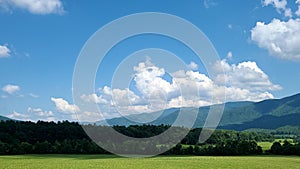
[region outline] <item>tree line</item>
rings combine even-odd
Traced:
[[[31,153],[40,154],[47,154],[51,153],[60,154],[105,154],[109,153],[100,147],[90,139],[84,131],[81,125],[76,122],[63,121],[61,122],[46,122],[40,121],[36,122],[10,121],[2,121],[0,124],[0,154],[27,154]],[[267,133],[251,132],[240,132],[224,130],[216,130],[206,142],[201,144],[198,142],[200,132],[204,129],[198,128],[190,130],[186,137],[178,144],[174,146],[163,154],[182,154],[205,155],[240,155],[261,154],[262,152],[261,148],[256,143],[260,141],[274,141],[275,139],[273,135]],[[131,126],[114,126],[113,128],[120,133],[131,137],[140,138],[148,138],[162,133],[171,127],[167,125],[135,125]],[[104,126],[89,125],[84,125],[84,127],[93,127],[105,130]],[[123,144],[131,146],[124,147],[124,149],[134,146],[134,143]],[[269,153],[273,153],[276,154],[279,150],[275,148],[273,152],[272,148]],[[296,149],[290,152],[296,154],[300,151]],[[156,148],[159,149],[168,148],[161,145]],[[178,130],[184,129],[179,127],[178,127]],[[286,148],[285,144],[282,146]]]

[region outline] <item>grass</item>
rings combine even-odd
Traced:
[[[293,143],[293,139],[275,139],[275,141],[273,142],[260,142],[256,143],[260,146],[261,146],[263,151],[270,150],[273,143],[276,142],[281,142],[279,143],[283,144],[285,140],[286,140],[292,144],[294,144],[296,143]]]
[[[72,169],[83,169],[87,168],[92,169],[126,169],[130,168],[141,169],[156,169],[160,168],[167,169],[177,169],[181,168],[188,169],[195,169],[193,168],[202,169],[227,169],[266,169],[270,168],[275,169],[295,169],[300,168],[300,160],[299,156],[242,156],[230,157],[186,156],[162,156],[151,158],[124,158],[112,155],[18,155],[14,156],[0,156],[0,169]]]
[[[270,150],[273,143],[271,142],[258,142],[257,144],[262,147],[262,149],[263,151]]]

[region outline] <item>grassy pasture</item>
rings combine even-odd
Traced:
[[[87,168],[92,169],[99,169],[103,168],[108,169],[129,169],[133,168],[138,169],[156,169],[160,168],[167,169],[174,169],[178,168],[191,169],[195,168],[200,169],[225,169],[223,168],[233,169],[237,168],[244,169],[283,169],[281,168],[290,169],[300,169],[300,156],[236,156],[232,157],[198,156],[162,156],[151,158],[124,158],[112,155],[17,155],[15,156],[0,156],[0,169],[66,169],[83,169]]]
[[[273,143],[276,142],[280,142],[282,146],[283,142],[284,144],[285,139],[276,139],[274,142],[260,142],[256,143],[260,146],[261,146],[263,151],[270,150]],[[293,141],[293,139],[286,139],[286,140],[292,144],[294,144]]]

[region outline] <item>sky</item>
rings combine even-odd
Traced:
[[[75,121],[96,121],[101,119],[146,112],[152,112],[174,107],[196,107],[225,102],[222,98],[224,90],[226,94],[226,101],[260,101],[266,99],[280,98],[299,93],[300,79],[300,0],[245,0],[241,2],[237,0],[192,0],[188,1],[180,0],[151,0],[112,0],[108,1],[36,0],[0,0],[0,115],[15,119],[37,121],[37,120],[54,121],[68,120]],[[193,24],[204,33],[214,47],[220,59],[211,65],[211,75],[206,69],[205,65],[193,51],[183,43],[168,37],[152,34],[144,34],[128,38],[115,45],[105,56],[98,68],[95,80],[94,93],[85,93],[80,96],[83,102],[95,104],[99,107],[99,111],[83,109],[73,101],[72,90],[72,81],[77,59],[85,44],[96,31],[114,20],[128,15],[144,12],[157,12],[169,14],[182,18]],[[177,62],[172,57],[177,58],[186,65],[182,68],[175,66]],[[184,33],[188,30],[183,30],[177,33]],[[111,41],[107,34],[107,42]],[[150,50],[146,49],[162,49],[160,50]],[[118,72],[123,74],[115,76]]]

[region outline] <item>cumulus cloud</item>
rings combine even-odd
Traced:
[[[39,120],[48,121],[55,121],[54,113],[51,111],[44,111],[40,108],[34,108],[28,107],[27,112],[30,113],[34,113],[32,114],[37,115]]]
[[[169,94],[176,90],[177,86],[169,82],[162,78],[165,74],[165,70],[162,68],[157,67],[150,62],[150,60],[145,61],[147,62],[142,62],[137,65],[139,66],[134,67],[134,71],[136,72],[134,76],[134,80],[136,83],[136,87],[142,94],[145,98],[149,98],[153,97],[153,94],[163,92],[161,93]]]
[[[105,104],[108,102],[103,98],[101,97],[103,96],[98,97],[94,92],[93,94],[85,95],[85,94],[81,96],[81,99],[86,102],[90,102],[100,104],[100,103]]]
[[[52,96],[51,101],[53,101],[55,105],[57,110],[63,113],[68,114],[73,114],[71,113],[79,112],[80,110],[77,105],[71,104],[70,104],[65,100],[62,98],[53,98]]]
[[[14,112],[6,116],[9,118],[17,120],[30,121],[29,116],[24,114],[19,113],[15,111],[12,111]]]
[[[252,41],[256,42],[260,48],[266,49],[271,55],[276,56],[283,59],[292,60],[300,60],[300,50],[299,46],[300,42],[300,19],[291,19],[287,21],[281,21],[277,19],[272,19],[271,23],[267,24],[263,22],[257,22],[255,27],[251,31],[251,37]]]
[[[197,70],[198,69],[198,65],[194,62],[190,62],[190,64],[188,64],[188,68],[192,70]]]
[[[8,10],[9,11],[14,9],[17,8],[28,11],[33,14],[62,14],[64,13],[64,9],[63,4],[61,1],[62,0],[0,0],[0,6],[6,10]]]
[[[215,64],[214,69],[218,74],[215,78],[214,81],[219,85],[224,85],[224,81],[226,86],[231,87],[242,89],[246,89],[250,91],[268,91],[279,90],[282,88],[278,85],[274,85],[269,79],[268,75],[267,75],[257,66],[256,62],[250,61],[242,62],[236,65],[234,64],[231,65],[227,63],[228,62],[224,59],[225,60],[219,61]],[[224,74],[220,73],[224,70]]]
[[[272,5],[277,11],[277,12],[281,13],[282,11],[286,17],[292,17],[292,13],[291,9],[287,7],[287,0],[263,0],[263,5],[265,6]]]
[[[84,111],[76,114],[72,114],[71,117],[72,119],[81,121],[82,122],[96,122],[103,119],[100,113],[89,111]]]
[[[242,62],[237,64],[229,64],[225,59],[216,63],[213,68],[215,76],[211,77],[197,71],[189,70],[179,70],[170,74],[171,80],[164,79],[165,71],[164,69],[156,66],[149,60],[138,64],[134,69],[135,71],[133,78],[136,90],[131,90],[127,88],[123,89],[112,89],[106,86],[99,88],[97,94],[83,95],[80,98],[85,102],[97,103],[102,113],[106,118],[124,115],[157,111],[164,109],[175,107],[197,107],[220,103],[227,101],[239,101],[243,100],[252,101],[258,101],[275,97],[269,92],[276,90],[281,90],[280,86],[272,83],[267,75],[255,62],[251,61]],[[84,117],[90,115],[100,120],[99,114],[87,110],[86,113],[82,112],[78,116],[83,119],[88,117]],[[223,97],[226,91],[226,101]],[[213,97],[217,99],[212,100]]]
[[[5,58],[10,56],[10,52],[11,52],[9,48],[5,45],[0,45],[0,58]]]
[[[16,85],[9,84],[5,86],[2,88],[2,92],[3,91],[9,94],[13,94],[19,91],[20,89],[21,88],[17,85]]]
[[[231,51],[230,50],[227,54],[227,58],[230,59],[232,59],[233,55]]]

